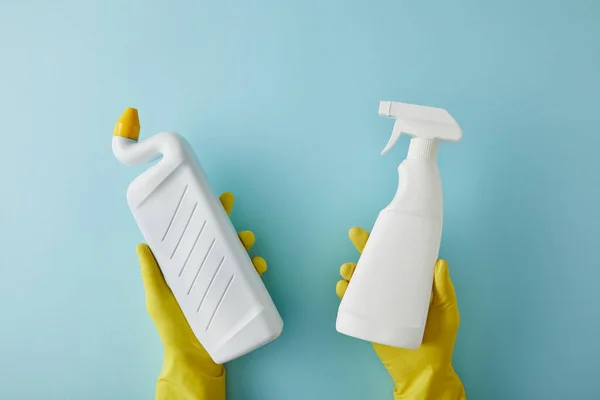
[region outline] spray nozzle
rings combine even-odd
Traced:
[[[395,119],[393,130],[390,139],[381,154],[385,153],[392,148],[398,139],[402,132],[418,138],[434,140],[441,140],[453,142],[459,141],[462,137],[462,131],[460,127],[452,117],[445,109],[397,102],[385,101],[381,101],[379,107],[379,115]]]

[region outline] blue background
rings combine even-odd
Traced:
[[[379,210],[390,200],[397,186],[396,165],[404,158],[409,139],[404,138],[390,154],[380,157],[393,123],[376,115],[379,100],[392,100],[446,107],[463,127],[464,139],[458,145],[441,144],[439,159],[445,193],[445,227],[441,255],[449,260],[463,318],[453,359],[470,399],[595,399],[600,397],[600,323],[599,290],[600,191],[598,181],[600,62],[600,3],[594,0],[326,1],[309,0],[201,1],[1,1],[0,8],[0,124],[3,150],[0,159],[1,206],[0,211],[0,399],[151,399],[162,361],[162,347],[144,305],[144,295],[134,247],[142,239],[125,203],[126,184],[143,169],[120,166],[109,150],[113,124],[126,105],[139,108],[144,138],[160,130],[175,130],[189,138],[217,191],[233,190],[238,200],[232,216],[237,229],[253,229],[258,237],[254,254],[264,255],[271,267],[264,279],[287,325],[281,339],[228,365],[228,400],[391,399],[392,382],[368,343],[336,334],[334,325],[338,302],[334,292],[340,263],[358,259],[346,233],[354,224],[370,228]]]

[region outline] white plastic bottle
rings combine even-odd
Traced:
[[[407,158],[398,166],[399,184],[396,194],[389,205],[380,212],[339,308],[337,320],[337,330],[344,334],[365,340],[400,348],[413,349],[420,347],[424,332],[432,288],[434,267],[438,256],[442,229],[442,193],[440,177],[436,161],[438,140],[457,141],[462,137],[462,130],[447,111],[442,109],[394,102],[380,102],[379,114],[396,119],[391,137],[382,154],[394,145],[401,133],[406,133],[412,136]]]
[[[127,190],[127,201],[140,230],[158,262],[167,283],[171,289],[194,333],[215,362],[224,363],[247,353],[275,339],[282,332],[282,320],[271,298],[253,265],[224,209],[210,187],[208,180],[193,153],[182,137],[173,133],[160,133],[138,143],[139,124],[137,109],[127,108],[117,123],[112,141],[112,149],[117,159],[128,166],[161,159],[132,181]]]

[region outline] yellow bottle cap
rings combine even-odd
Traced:
[[[138,113],[137,109],[128,107],[125,110],[118,119],[114,129],[113,136],[118,136],[123,137],[137,141],[139,137],[140,127]]]

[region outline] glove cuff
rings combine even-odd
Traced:
[[[451,365],[447,368],[435,369],[431,367],[425,369],[419,374],[406,381],[400,382],[396,382],[394,389],[394,400],[466,400],[466,396],[462,382],[452,367]]]
[[[206,360],[181,355],[177,356],[165,356],[163,369],[158,379],[156,397],[157,400],[170,400],[174,399],[183,400],[225,400],[225,370],[223,366],[212,363],[212,365],[206,365]]]

